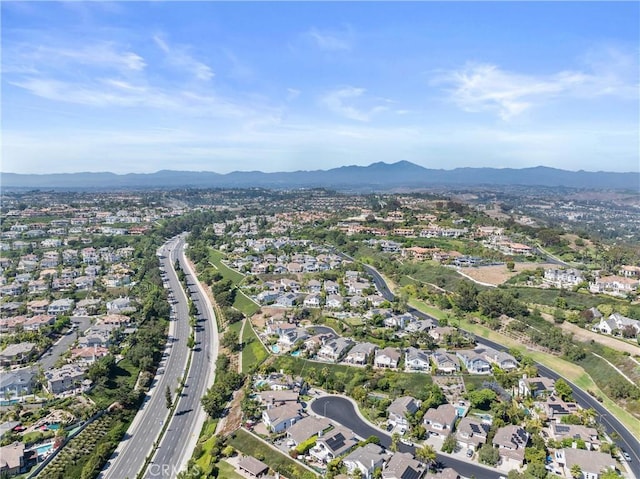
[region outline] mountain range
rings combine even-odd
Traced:
[[[610,189],[629,189],[640,191],[640,172],[603,172],[571,171],[541,166],[521,169],[507,168],[458,168],[450,170],[425,168],[407,161],[401,161],[391,164],[382,162],[374,163],[367,166],[346,166],[325,170],[265,173],[258,171],[224,173],[163,170],[153,173],[118,174],[103,172],[64,173],[60,174],[29,174],[1,173],[2,188],[98,189],[171,188],[240,188],[255,187],[279,189],[324,187],[339,190],[363,190],[380,191],[400,188],[417,189],[440,185],[463,186],[504,185]]]

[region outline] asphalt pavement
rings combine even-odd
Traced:
[[[315,399],[310,406],[314,414],[326,417],[350,429],[363,439],[373,436],[380,438],[380,445],[387,449],[391,447],[391,436],[377,428],[372,426],[360,417],[351,401],[342,397],[329,395]],[[498,479],[504,472],[495,471],[471,462],[463,461],[437,453],[437,461],[440,467],[451,467],[463,476],[487,479]],[[398,447],[398,452],[406,452],[415,453],[415,447],[400,443]]]
[[[200,400],[213,380],[215,360],[218,354],[218,336],[216,318],[207,296],[201,288],[194,272],[190,269],[183,254],[179,258],[183,270],[186,274],[186,281],[189,286],[189,293],[198,311],[195,339],[196,343],[193,350],[191,366],[175,413],[171,420],[154,457],[144,477],[148,479],[159,478],[174,478],[185,466],[191,456],[206,416],[201,404]]]
[[[60,356],[67,352],[71,346],[76,340],[79,334],[84,333],[91,325],[91,317],[72,317],[70,321],[78,326],[77,332],[72,330],[67,334],[62,335],[56,343],[43,355],[42,355],[38,361],[44,371],[52,369]]]
[[[98,477],[106,479],[134,479],[144,465],[146,458],[151,452],[168,414],[165,397],[165,391],[167,384],[173,392],[177,388],[179,378],[183,376],[186,367],[188,351],[186,343],[190,333],[188,306],[187,298],[173,268],[175,260],[182,254],[183,237],[175,237],[160,249],[160,259],[162,267],[166,273],[169,289],[173,292],[175,299],[173,306],[175,312],[173,322],[170,326],[170,335],[168,339],[164,357],[159,366],[156,376],[144,402],[118,447]]]

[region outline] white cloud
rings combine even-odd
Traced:
[[[504,120],[508,120],[550,99],[562,96],[585,97],[591,98],[606,95],[613,95],[622,97],[637,96],[637,80],[636,85],[623,78],[615,71],[562,71],[549,75],[529,75],[506,71],[493,64],[468,64],[462,69],[448,72],[435,79],[434,83],[449,85],[450,99],[465,111],[474,112],[486,111],[495,112]]]
[[[287,95],[286,100],[288,101],[292,101],[296,99],[300,96],[301,92],[300,90],[292,88],[287,88]]]
[[[353,103],[361,99],[361,103],[371,103],[371,101],[363,97],[366,89],[351,87],[346,87],[335,90],[329,92],[322,97],[321,101],[330,111],[346,118],[358,121],[367,122],[377,113],[387,110],[388,108],[384,106],[376,105],[368,107],[356,107]]]
[[[45,71],[63,71],[71,65],[75,67],[90,67],[116,70],[122,73],[143,71],[147,65],[143,57],[134,52],[108,41],[100,42],[78,46],[45,45],[43,42],[22,43],[14,45],[5,45],[2,65],[4,73],[19,73]]]
[[[214,77],[215,75],[212,69],[207,65],[195,59],[188,53],[186,48],[182,46],[170,46],[160,35],[154,35],[153,39],[155,43],[164,53],[169,64],[180,69],[184,69],[188,71],[197,79],[203,81],[207,81]]]
[[[313,28],[307,32],[307,36],[309,36],[320,49],[330,51],[339,51],[352,50],[353,34],[350,28],[342,31],[329,31],[327,30],[323,31]]]

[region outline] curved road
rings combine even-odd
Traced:
[[[190,268],[182,249],[179,257],[180,265],[185,273],[190,295],[198,311],[195,338],[195,346],[193,350],[191,365],[178,405],[159,446],[144,476],[146,478],[174,478],[186,465],[191,456],[206,416],[200,401],[214,377],[215,360],[218,355],[218,335],[216,318],[205,292],[201,288],[194,271]]]
[[[373,436],[380,438],[380,445],[389,450],[391,444],[391,436],[373,427],[362,419],[355,410],[353,403],[349,400],[339,396],[324,396],[315,400],[311,404],[311,410],[317,415],[324,416],[352,430],[363,439]],[[454,468],[460,475],[467,477],[474,477],[486,479],[497,479],[505,474],[503,472],[495,471],[479,465],[440,454],[437,454],[437,461],[444,467]],[[415,447],[400,443],[397,448],[401,452],[415,453]]]
[[[598,413],[600,421],[604,426],[608,434],[616,433],[615,443],[632,457],[632,461],[625,465],[633,472],[636,477],[640,479],[640,438],[635,438],[628,429],[603,406],[600,402],[568,380],[563,378],[573,388],[575,401],[584,408],[592,408]],[[395,297],[380,274],[373,268],[367,265],[363,265],[365,269],[374,279],[374,283],[385,299],[392,301]],[[555,380],[559,379],[561,375],[536,362],[536,364],[540,373]],[[502,345],[476,336],[477,343],[486,345],[498,350],[505,351],[509,349]],[[411,307],[408,309],[412,314],[425,319],[429,318],[437,322],[437,319]]]

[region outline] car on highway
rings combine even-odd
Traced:
[[[631,462],[632,460],[631,456],[625,451],[623,449],[621,452],[622,457],[628,462]]]

